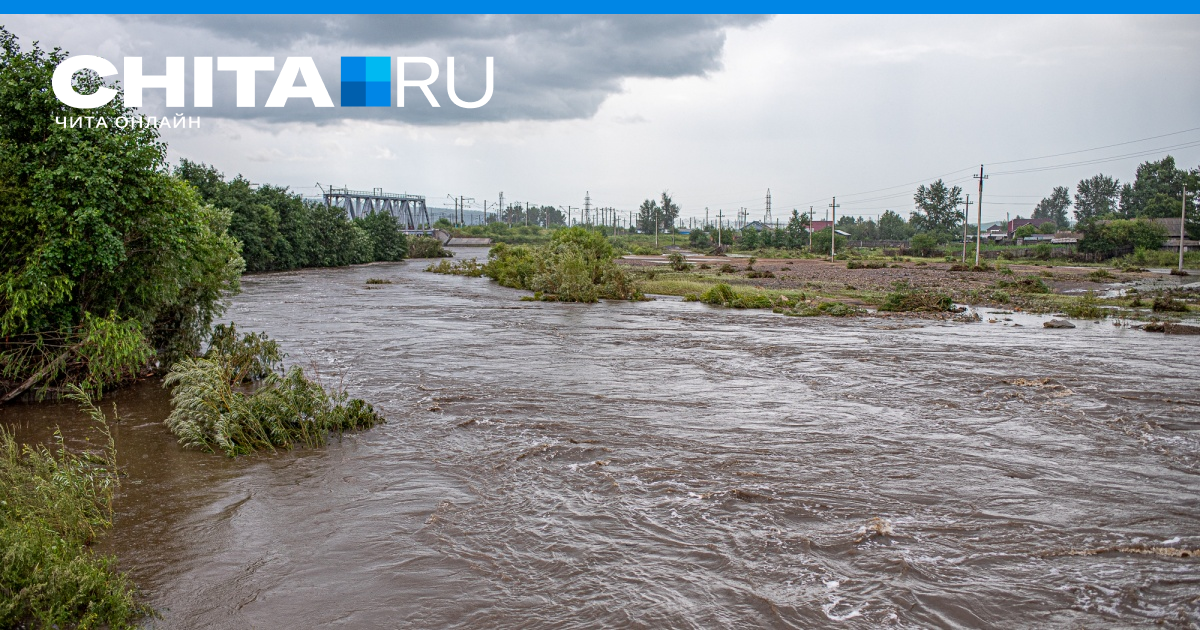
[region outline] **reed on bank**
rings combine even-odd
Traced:
[[[0,426],[0,628],[128,628],[151,611],[135,600],[135,589],[126,576],[117,570],[114,557],[97,555],[88,548],[98,535],[111,526],[113,497],[118,484],[115,444],[105,417],[81,388],[72,387],[68,396],[79,402],[91,417],[106,442],[98,451],[69,452],[60,433],[56,432],[54,449],[43,445],[19,445],[12,432]]]

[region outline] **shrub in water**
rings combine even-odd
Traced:
[[[425,236],[418,236],[409,240],[408,245],[408,258],[429,258],[452,257],[453,253],[445,249],[444,245],[436,238]]]
[[[313,447],[325,444],[328,434],[369,428],[384,421],[369,404],[359,399],[349,399],[345,392],[330,392],[304,376],[301,368],[293,367],[284,374],[279,367],[279,352],[276,344],[264,335],[245,335],[239,339],[231,332],[236,341],[212,345],[205,357],[183,360],[173,365],[163,385],[172,389],[172,411],[165,423],[184,446],[211,452],[220,451],[231,457],[264,449],[291,448],[297,445]],[[261,386],[251,393],[239,391],[241,383],[261,378]]]

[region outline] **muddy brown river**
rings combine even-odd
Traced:
[[[377,405],[389,423],[323,448],[237,458],[181,450],[163,425],[170,401],[157,382],[147,382],[104,399],[124,416],[116,431],[124,477],[114,527],[97,548],[116,555],[162,618],[149,624],[161,628],[512,628],[1111,627],[1200,625],[1200,560],[1184,551],[1200,547],[1199,338],[1167,336],[1085,321],[1072,330],[1044,330],[1041,316],[1004,315],[1014,321],[968,324],[911,320],[797,318],[666,300],[588,305],[528,302],[487,280],[423,273],[424,261],[248,276],[227,315],[243,329],[266,331],[299,364]],[[88,431],[69,405],[19,405],[0,408],[0,422],[15,425],[22,440],[45,440],[56,423],[78,445]],[[365,285],[370,277],[392,279],[391,285]]]

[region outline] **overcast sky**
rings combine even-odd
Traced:
[[[217,72],[213,109],[163,109],[161,90],[147,90],[144,114],[185,112],[202,117],[201,129],[163,130],[174,162],[181,157],[211,163],[226,172],[316,195],[317,184],[424,194],[432,205],[447,205],[446,194],[511,201],[579,207],[589,191],[593,204],[633,211],[641,201],[669,189],[687,217],[748,208],[752,219],[762,217],[767,189],[772,191],[774,217],[813,206],[820,219],[836,194],[841,213],[873,217],[890,208],[908,216],[916,186],[943,176],[978,198],[972,174],[985,162],[984,222],[1024,214],[1057,185],[1071,186],[1099,171],[1129,181],[1138,163],[1171,153],[1183,167],[1200,167],[1200,130],[1036,161],[1004,162],[1084,150],[1200,127],[1200,17],[1105,16],[778,16],[769,18],[684,16],[148,17],[9,16],[4,24],[23,40],[106,57],[120,68],[122,56],[143,56],[147,73],[162,73],[165,56],[196,56],[272,56],[278,70],[287,56],[312,56],[335,103],[339,101],[341,55],[421,56],[439,59],[442,77],[432,90],[443,106],[432,109],[415,87],[408,90],[405,107],[320,109],[293,100],[283,110],[262,107],[276,75],[268,72],[258,80],[256,108],[234,108],[232,74]],[[495,57],[494,96],[481,109],[460,109],[446,99],[446,56],[455,56],[459,97],[471,101],[483,94],[483,57]],[[1024,173],[1006,173],[1188,145],[1112,161]]]

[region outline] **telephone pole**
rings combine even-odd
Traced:
[[[1186,215],[1186,203],[1187,195],[1186,182],[1183,186],[1183,191],[1181,205],[1181,222],[1179,240],[1179,248],[1178,269],[1181,273],[1183,270],[1184,243]]]
[[[812,249],[813,219],[813,206],[810,205],[810,222],[808,228],[808,244],[810,253]]]
[[[499,191],[499,197],[498,212],[505,212],[504,205],[504,195],[503,191]],[[497,218],[499,222],[500,216],[498,213]]]
[[[975,258],[975,264],[977,267],[980,263],[981,247],[981,232],[983,187],[984,181],[987,177],[984,173],[984,165],[981,163],[980,173],[972,177],[979,179],[977,203],[977,234]]]
[[[835,258],[836,250],[835,246],[836,242],[836,232],[835,228],[836,222],[836,208],[839,206],[836,203],[836,197],[833,197],[830,206],[832,213],[832,218],[830,227],[831,231],[831,262],[833,262]]]
[[[969,192],[966,196],[966,200],[963,215],[964,220],[963,233],[962,256],[962,263],[965,264],[966,244],[968,236],[967,229],[967,225],[969,217],[969,208],[971,204]]]
[[[722,245],[721,241],[722,231],[722,225],[723,211],[719,210],[717,214],[718,218],[718,251]]]

